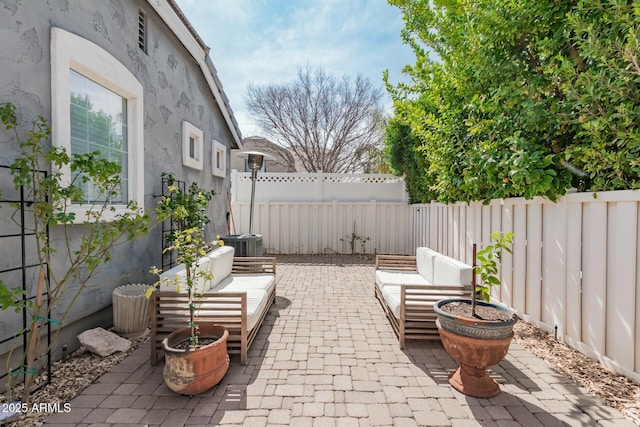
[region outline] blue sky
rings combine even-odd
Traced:
[[[403,81],[402,68],[407,64],[414,63],[414,56],[410,48],[401,42],[400,33],[403,26],[402,15],[398,9],[383,0],[177,0],[178,4],[203,40],[211,49],[210,54],[244,137],[260,134],[247,113],[245,99],[248,84],[261,86],[273,83],[280,84],[295,81],[298,67],[309,65],[314,68],[321,66],[328,72],[338,77],[362,75],[383,89],[382,72],[388,68],[392,82]],[[384,90],[383,105],[388,113],[392,112],[391,101]]]

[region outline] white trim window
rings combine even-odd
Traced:
[[[182,137],[183,159],[183,165],[192,169],[201,170],[203,169],[203,131],[198,128],[194,125],[186,121],[182,121]]]
[[[111,54],[89,41],[59,28],[51,28],[52,117],[52,145],[64,148],[70,154],[78,153],[83,154],[98,150],[106,159],[120,164],[122,185],[117,199],[102,219],[108,220],[126,211],[129,199],[135,201],[140,208],[144,207],[144,158],[143,87],[131,72]],[[92,189],[90,184],[83,186],[83,203],[68,205],[68,211],[76,213],[76,222],[83,222],[87,211],[94,200]],[[60,170],[64,181],[71,182],[72,177],[70,169],[67,165]]]
[[[212,142],[212,175],[224,178],[226,175],[226,146],[220,142],[214,139]]]

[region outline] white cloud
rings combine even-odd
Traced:
[[[381,0],[326,0],[310,2],[306,0],[206,0],[178,0],[178,4],[206,44],[211,48],[211,56],[244,136],[250,136],[259,133],[246,111],[245,98],[248,84],[264,85],[294,81],[299,66],[324,67],[326,71],[340,77],[344,75],[354,77],[359,74],[370,79],[373,83],[382,87],[382,71],[389,68],[391,81],[402,80],[400,71],[404,65],[415,62],[409,47],[402,44],[400,33],[403,23],[400,11]],[[384,101],[390,113],[390,101],[387,96]]]

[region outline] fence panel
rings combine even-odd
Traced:
[[[527,206],[524,204],[518,204],[514,206],[514,225],[513,230],[515,236],[521,236],[524,238],[515,238],[512,246],[513,254],[514,299],[514,308],[520,313],[526,312],[526,257],[527,252],[526,237]]]
[[[444,205],[435,203],[412,206],[412,242],[425,244],[433,249],[471,264],[471,245],[477,242],[480,248],[490,243],[489,234],[493,231],[512,231],[515,235],[512,255],[505,255],[501,267],[501,286],[491,296],[516,309],[523,318],[550,332],[557,328],[558,338],[620,373],[640,382],[640,237],[640,191],[614,191],[599,193],[573,193],[560,198],[556,203],[540,198],[529,200],[518,198],[492,201],[488,206],[480,203]]]
[[[609,228],[607,250],[608,263],[607,274],[607,283],[616,285],[606,287],[607,297],[606,328],[616,330],[616,334],[606,334],[606,353],[624,366],[630,367],[634,365],[633,347],[627,344],[634,341],[633,331],[634,327],[635,288],[635,277],[637,254],[637,230],[635,226],[637,222],[637,203],[621,202],[619,203],[611,203],[609,209]]]
[[[254,221],[254,233],[262,234],[265,251],[276,254],[306,254],[351,253],[353,239],[353,252],[358,253],[415,254],[415,247],[411,238],[411,206],[401,202],[332,202],[255,202]],[[234,219],[232,232],[240,234],[249,230],[250,202],[232,202],[232,210]]]
[[[583,205],[584,210],[582,235],[583,247],[583,270],[582,274],[583,312],[589,315],[583,316],[583,334],[582,339],[596,351],[601,354],[605,354],[606,291],[606,257],[607,235],[607,203],[592,203]]]
[[[391,175],[373,174],[328,174],[320,173],[258,173],[256,183],[253,233],[263,234],[263,245],[266,250],[273,253],[317,254],[326,253],[351,253],[365,253],[412,254],[417,246],[412,238],[411,214],[413,209],[407,204],[407,195],[403,178]],[[251,188],[251,173],[231,172],[231,193],[232,233],[239,234],[249,231]]]
[[[287,202],[291,201],[306,202],[330,202],[334,200],[348,202],[368,202],[372,200],[388,202],[408,202],[408,196],[405,190],[405,182],[403,178],[394,175],[382,174],[331,174],[319,172],[315,173],[261,173],[257,173],[255,197],[255,201]],[[250,173],[233,170],[231,174],[231,197],[234,202],[250,202],[252,185]]]
[[[501,283],[499,300],[508,305],[509,306],[513,306],[514,281],[513,274],[513,255],[507,252],[502,254],[501,273]],[[514,206],[510,204],[503,207],[502,212],[502,231],[507,232],[513,232],[514,222],[513,214]]]
[[[583,306],[582,284],[582,204],[578,203],[572,203],[567,206],[567,219],[566,239],[567,243],[566,248],[566,292],[567,310],[565,314],[566,323],[565,328],[565,332],[569,337],[573,337],[578,340],[582,340],[582,304]]]
[[[542,241],[544,245],[542,252],[542,271],[541,284],[548,284],[542,287],[542,321],[548,324],[558,325],[558,329],[565,324],[564,316],[566,305],[565,259],[566,245],[565,235],[566,225],[565,221],[566,215],[566,203],[542,204],[542,218],[543,230]],[[557,333],[564,333],[562,329]]]

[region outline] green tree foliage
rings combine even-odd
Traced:
[[[431,184],[435,181],[429,170],[429,163],[426,156],[422,150],[420,140],[411,133],[411,129],[407,126],[402,124],[398,119],[392,118],[386,128],[384,153],[394,174],[399,175],[404,175],[410,203],[425,203],[435,198],[435,195],[430,189]]]
[[[637,2],[592,0],[577,3],[568,16],[567,23],[573,34],[572,42],[581,59],[577,68],[571,57],[564,57],[559,73],[567,98],[568,110],[574,113],[569,117],[571,124],[577,127],[577,136],[581,143],[571,146],[566,157],[574,165],[585,172],[589,190],[610,190],[632,188],[640,188],[640,8]]]
[[[405,169],[427,165],[425,187],[408,182],[414,200],[466,201],[518,196],[526,197],[545,196],[553,200],[571,186],[592,191],[638,187],[638,147],[635,126],[638,109],[638,11],[626,2],[595,0],[576,2],[492,0],[391,0],[405,15],[404,41],[414,48],[416,63],[405,68],[410,82],[392,85],[387,81],[387,87],[394,100],[396,118],[420,141],[412,159],[406,159]],[[419,180],[416,175],[407,175],[407,181]]]

